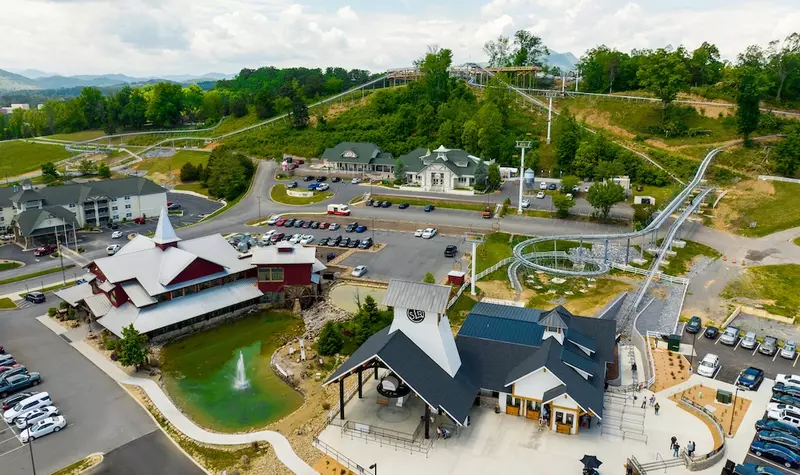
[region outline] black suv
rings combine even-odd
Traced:
[[[39,292],[31,292],[25,295],[25,300],[34,303],[44,303],[45,301],[45,296],[43,293]]]
[[[353,222],[355,223],[351,223],[346,226],[345,231],[349,233],[350,232],[354,232],[357,227],[359,226],[357,222]]]
[[[361,241],[358,247],[362,249],[366,249],[370,248],[373,244],[373,242],[372,238],[368,238]]]
[[[306,182],[313,181],[314,179],[314,177],[312,176],[304,176],[303,181]]]
[[[445,250],[444,252],[444,256],[450,258],[455,257],[458,251],[457,246],[453,245],[448,245]]]
[[[350,242],[350,238],[348,237],[344,237],[338,245],[338,247],[342,247],[345,248],[349,246]]]
[[[329,240],[329,246],[335,247],[339,245],[342,240],[342,236],[340,235],[337,236]]]

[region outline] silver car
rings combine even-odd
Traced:
[[[745,335],[740,344],[741,347],[747,349],[753,349],[757,346],[757,341],[755,332],[749,331]]]
[[[14,420],[15,425],[19,430],[23,430],[44,419],[58,415],[58,409],[54,406],[46,406],[35,410],[25,415]]]
[[[777,351],[777,345],[778,341],[776,337],[768,336],[764,338],[764,339],[759,348],[759,353],[769,356],[773,356]]]
[[[737,342],[739,333],[739,329],[735,327],[727,327],[723,333],[719,340],[723,344],[731,346],[735,345]]]
[[[780,352],[780,356],[787,359],[794,359],[796,355],[796,344],[794,340],[791,340],[786,342]]]
[[[53,432],[57,432],[66,426],[66,422],[63,416],[58,415],[53,417],[47,418],[40,421],[23,431],[19,435],[21,442],[26,443],[30,440],[37,439]]]

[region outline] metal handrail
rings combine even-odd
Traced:
[[[356,471],[356,473],[361,474],[374,475],[374,472],[368,468],[363,467],[338,451],[315,436],[313,439],[313,445],[324,453],[349,469]]]

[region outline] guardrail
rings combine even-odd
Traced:
[[[795,183],[800,183],[800,179],[797,179],[784,177],[774,176],[760,175],[759,174],[758,179],[764,181],[777,181]]]
[[[315,436],[313,440],[314,446],[330,457],[350,470],[354,471],[358,474],[375,475],[375,472],[368,468],[362,467],[351,459],[344,455]]]
[[[684,396],[681,396],[680,404],[693,411],[701,417],[705,417],[712,423],[711,425],[717,432],[722,442],[720,446],[705,454],[689,457],[684,452],[684,457],[687,462],[688,469],[692,471],[702,470],[714,465],[724,457],[726,450],[725,431],[721,424],[714,414],[709,411],[704,407],[695,403]]]
[[[433,443],[433,439],[422,439],[419,441],[414,441],[414,434],[410,434],[348,420],[343,425],[341,431],[343,435],[347,433],[351,438],[356,437],[369,441],[377,442],[382,446],[387,446],[399,449],[407,450],[411,453],[417,452],[427,455]]]

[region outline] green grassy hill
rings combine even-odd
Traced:
[[[71,153],[65,150],[64,146],[32,143],[21,141],[7,141],[5,142],[0,142],[0,177],[12,177],[33,171],[39,169],[43,163],[50,162],[56,162],[70,157]]]

